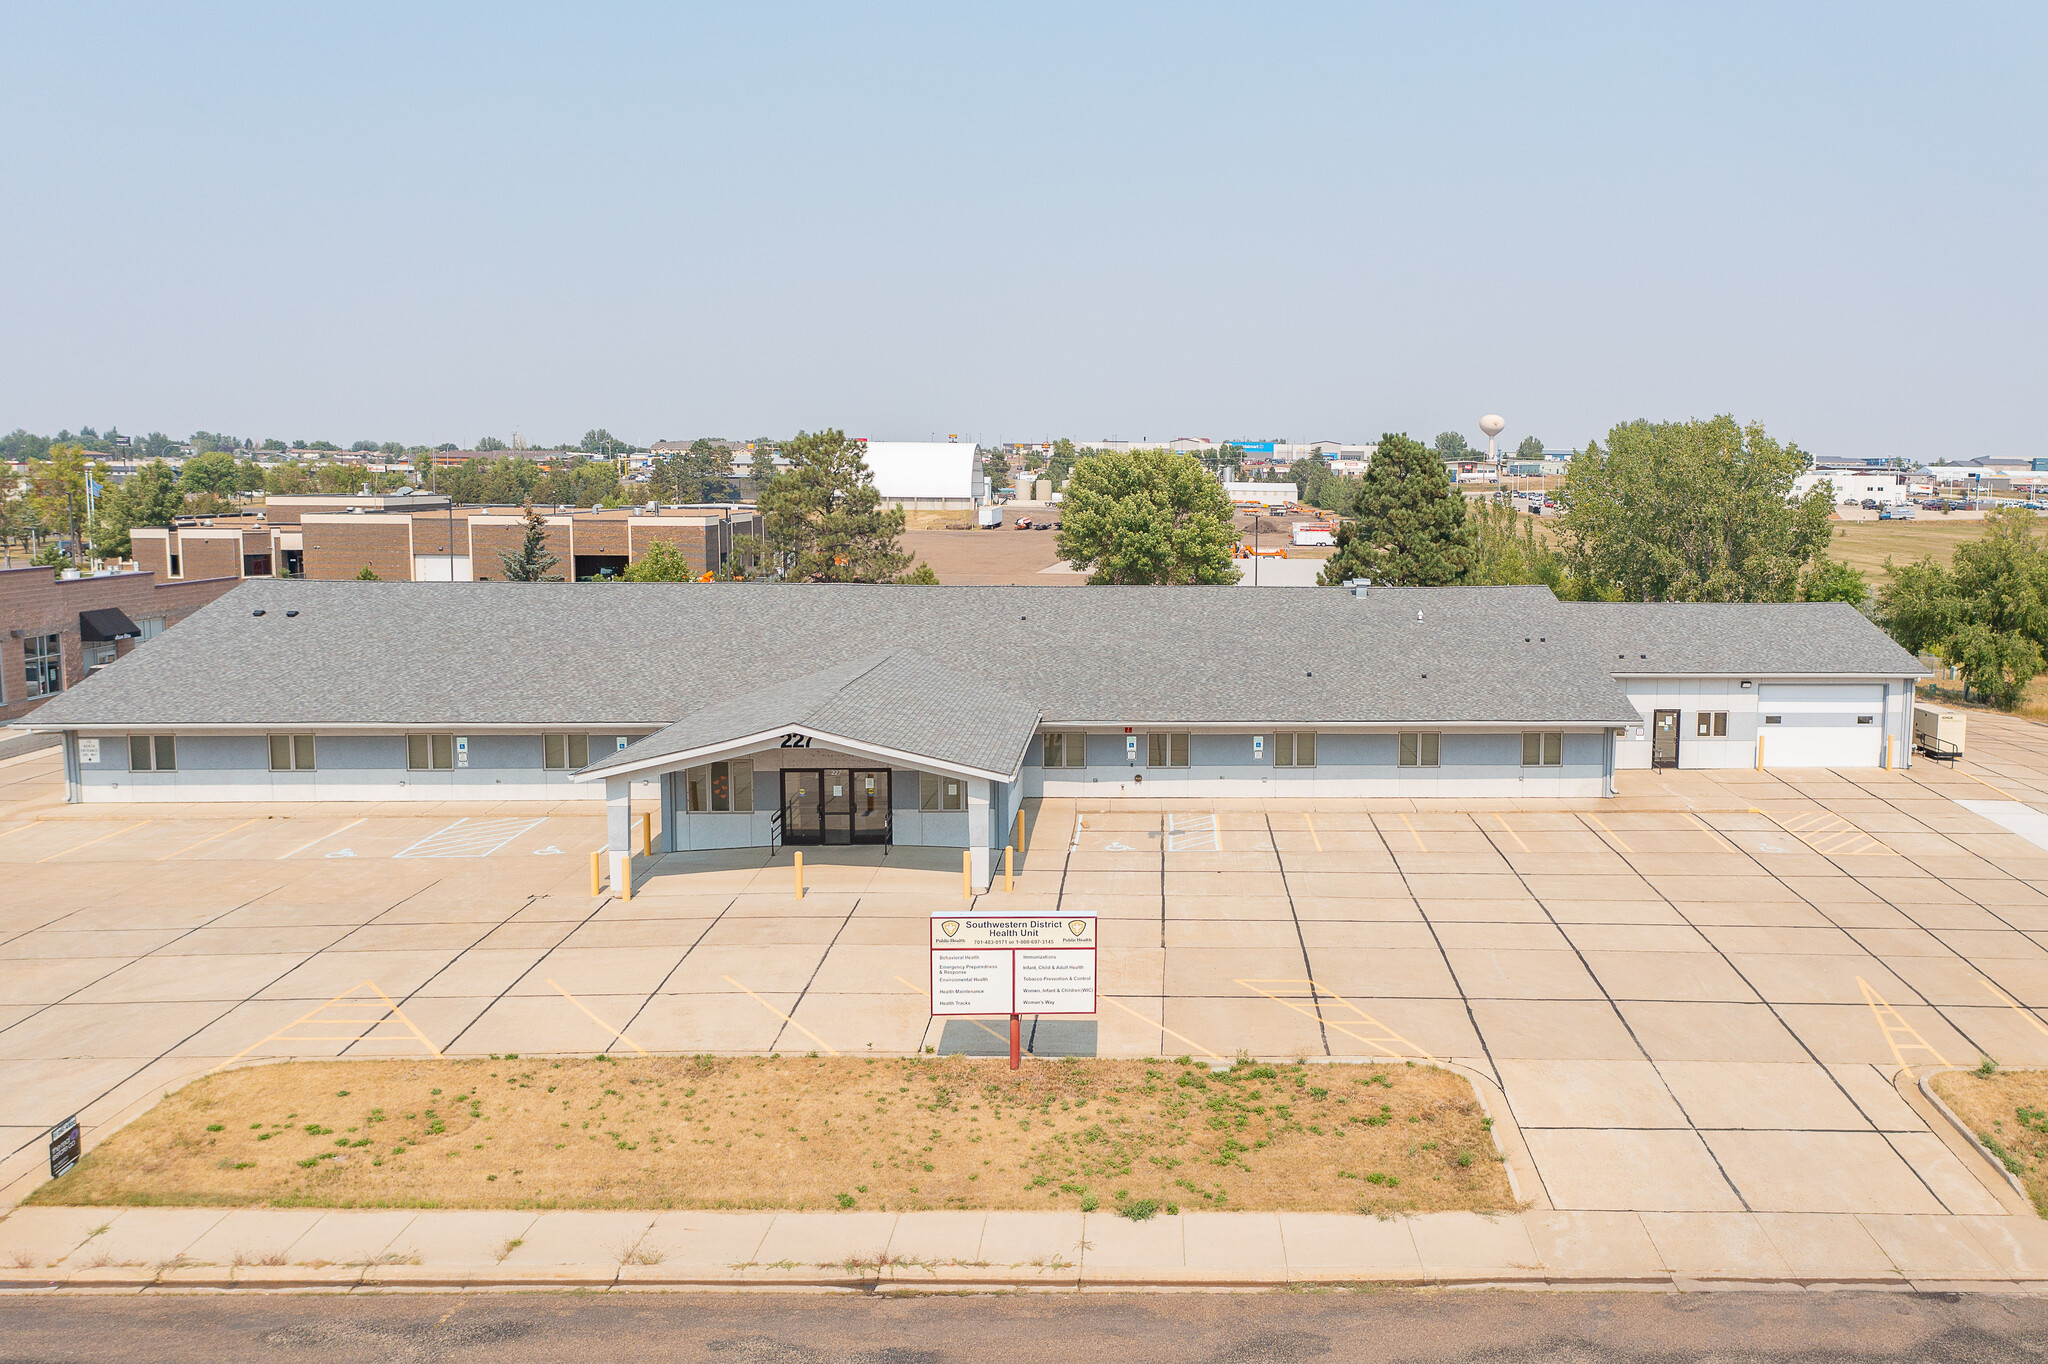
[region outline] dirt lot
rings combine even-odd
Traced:
[[[1006,526],[996,531],[911,530],[901,536],[902,549],[929,563],[944,585],[1024,585],[1057,586],[1085,584],[1086,574],[1041,571],[1058,562],[1054,531],[1020,531],[1014,528],[1014,512],[1006,512]]]
[[[1238,1063],[1227,1069],[1164,1061],[1036,1060],[1014,1074],[1001,1059],[760,1057],[545,1060],[510,1056],[483,1061],[291,1063],[210,1075],[176,1092],[33,1197],[36,1204],[775,1209],[1132,1209],[1371,1211],[1502,1209],[1514,1203],[1485,1116],[1465,1078],[1420,1064],[1320,1066]]]
[[[1957,545],[1983,537],[1986,523],[1980,518],[1947,518],[1939,514],[1922,512],[1913,521],[1843,521],[1836,524],[1829,552],[1835,558],[1871,575],[1873,588],[1884,579],[1883,561],[1888,555],[1901,564],[1912,562],[1930,554],[1947,565]]]

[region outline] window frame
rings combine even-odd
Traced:
[[[589,735],[585,733],[553,732],[542,734],[543,771],[575,771],[589,765]],[[580,744],[583,753],[579,762],[577,751]],[[559,762],[556,755],[550,748],[559,749]]]
[[[271,772],[317,771],[317,748],[314,734],[275,733],[267,735],[268,754]],[[281,766],[279,762],[279,745],[283,745],[285,761]]]
[[[691,766],[683,774],[683,808],[688,813],[754,813],[757,809],[756,798],[757,772],[752,758],[736,758]],[[720,781],[724,782],[724,794],[720,794]]]
[[[61,633],[40,634],[23,637],[24,682],[27,689],[24,700],[60,694],[64,689],[64,677]],[[46,685],[52,675],[54,679],[54,685]]]
[[[1441,766],[1441,731],[1403,731],[1398,734],[1397,749],[1397,767],[1435,770]]]
[[[1528,768],[1562,767],[1562,731],[1522,731],[1521,767]]]
[[[174,772],[178,770],[176,752],[176,735],[140,733],[127,735],[129,772]],[[149,760],[146,765],[138,766],[136,760],[138,744],[142,745],[141,751]]]
[[[1273,735],[1274,750],[1273,763],[1274,767],[1303,768],[1312,768],[1316,766],[1316,731],[1276,731]]]
[[[1040,766],[1048,771],[1086,768],[1086,733],[1077,731],[1044,731],[1041,736]],[[1052,761],[1051,757],[1055,744],[1060,752],[1060,761]]]
[[[1729,711],[1714,712],[1702,711],[1697,713],[1696,738],[1718,738],[1727,736]]]
[[[407,770],[414,772],[434,772],[454,770],[452,733],[422,732],[408,732],[406,736],[407,746]],[[423,764],[416,763],[414,749],[416,743],[426,744],[427,761]],[[446,763],[437,761],[445,756]]]
[[[940,773],[919,771],[919,813],[949,813],[964,812],[967,804],[966,780]],[[950,795],[945,788],[949,783],[955,788]]]
[[[1185,769],[1191,766],[1191,731],[1147,731],[1147,767],[1162,769]]]

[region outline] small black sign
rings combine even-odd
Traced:
[[[51,1129],[49,1137],[49,1157],[51,1177],[60,1177],[78,1163],[81,1150],[80,1130],[77,1118],[73,1115]]]

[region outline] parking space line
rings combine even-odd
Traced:
[[[367,817],[362,817],[348,823],[301,846],[280,856],[277,860],[286,860],[350,829],[366,821]]]
[[[1752,806],[1749,812],[1763,815],[1822,856],[1898,855],[1896,851],[1840,816],[1826,810],[1802,812],[1786,817]]]
[[[1860,976],[1855,979],[1901,1069],[1911,1070],[1912,1066],[1904,1060],[1904,1051],[1923,1051],[1934,1057],[1937,1064],[1946,1066],[1950,1064],[1937,1050],[1925,1042],[1924,1038]],[[1899,1036],[1909,1037],[1911,1041],[1901,1044]],[[1887,1023],[1887,1015],[1893,1021]]]
[[[1703,831],[1707,832],[1713,838],[1731,851],[1739,853],[1742,851],[1722,834],[1709,825],[1696,814],[1687,814],[1689,818]]]
[[[546,820],[544,816],[532,819],[506,818],[473,820],[465,816],[392,855],[395,859],[486,858]]]
[[[607,1024],[579,1000],[550,977],[545,982],[586,1015],[593,1022],[619,1040],[625,1042],[642,1056],[648,1055],[647,1051],[623,1032]]]
[[[1987,979],[1982,982],[1992,994],[2020,1015],[2038,1031],[2048,1036],[2048,1028],[2028,1009],[2021,1006],[1992,982]]]
[[[1319,853],[1324,852],[1311,817],[1304,813],[1304,820],[1311,837],[1315,850]]]
[[[837,1056],[838,1052],[825,1043],[806,1027],[773,1006],[760,996],[729,976],[722,978],[770,1011],[789,1025],[796,1028],[829,1054]]]
[[[1518,833],[1510,826],[1502,815],[1495,813],[1493,817],[1507,830],[1524,852],[1532,851]]]
[[[52,853],[37,859],[37,863],[43,863],[72,852],[78,851],[142,827],[153,821],[145,820],[125,828],[113,831],[79,844]]]
[[[37,827],[42,821],[38,819],[33,819],[4,831],[0,831],[0,838],[4,838],[31,828]]]
[[[1594,824],[1626,854],[1633,855],[1633,849],[1601,820],[1597,816],[1586,814],[1581,817],[1588,820]]]
[[[224,1069],[256,1049],[276,1040],[295,1042],[338,1041],[354,1042],[367,1040],[369,1032],[385,1020],[381,1017],[369,1019],[327,1016],[329,1010],[357,1010],[382,1008],[403,1023],[421,1045],[438,1059],[444,1054],[431,1043],[396,1003],[367,978],[358,985],[340,993],[283,1027],[216,1065],[213,1071]],[[337,1036],[323,1035],[288,1036],[295,1028],[316,1022],[329,1025],[361,1025],[361,1032]],[[355,998],[366,989],[376,996],[376,1001]]]
[[[208,836],[175,851],[154,859],[159,862],[175,857],[223,837],[256,822],[263,817],[259,816],[250,819],[240,824]]]
[[[1405,813],[1399,813],[1399,817],[1414,838],[1420,851],[1427,853],[1428,849],[1421,836]]]
[[[1419,1056],[1435,1065],[1438,1059],[1384,1024],[1355,1004],[1308,979],[1284,980],[1255,980],[1239,979],[1237,984],[1378,1050],[1393,1059],[1408,1059]],[[1332,1007],[1348,1011],[1356,1017],[1352,1020],[1374,1030],[1372,1035],[1363,1034],[1346,1025],[1344,1020],[1331,1017]],[[1299,1002],[1303,997],[1324,1006],[1320,1012]],[[1395,1051],[1387,1046],[1388,1042],[1398,1043],[1408,1051]],[[1271,990],[1267,986],[1289,987],[1287,994]]]
[[[1098,1002],[1111,1004],[1138,1019],[1148,1027],[1157,1026],[1162,1033],[1184,1043],[1212,1059],[1223,1059],[1220,1054],[1165,1026],[1163,1020],[1157,1023],[1110,996],[1098,995]]]

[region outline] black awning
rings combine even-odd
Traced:
[[[119,608],[104,608],[80,612],[80,635],[84,642],[105,642],[139,636],[139,627]]]

